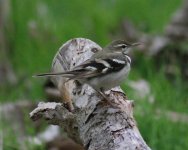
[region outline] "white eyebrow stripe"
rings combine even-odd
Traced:
[[[110,68],[111,68],[111,66],[107,61],[100,59],[95,59],[95,61],[104,65],[105,67]]]
[[[121,64],[126,64],[126,62],[122,60],[114,59],[112,59],[113,61],[118,63]]]
[[[118,45],[114,45],[114,47],[122,47],[123,45],[127,47],[127,45],[125,44],[116,44]]]
[[[88,66],[85,68],[93,71],[97,70],[97,68],[92,66]]]

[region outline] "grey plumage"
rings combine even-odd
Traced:
[[[131,59],[130,58],[127,54],[129,49],[129,47],[134,46],[134,44],[129,44],[129,43],[122,40],[117,40],[104,47],[103,50],[96,53],[88,60],[81,64],[81,65],[77,66],[71,70],[66,72],[52,73],[47,73],[35,75],[38,77],[49,76],[62,76],[67,78],[70,80],[78,80],[80,83],[85,84],[85,83],[91,86],[96,90],[99,91],[103,90],[107,90],[119,85],[123,80],[127,77],[130,70]]]

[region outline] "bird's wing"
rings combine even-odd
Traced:
[[[115,72],[121,70],[126,64],[125,58],[119,55],[119,57],[112,55],[108,54],[107,57],[91,59],[86,61],[80,65],[77,66],[70,71],[54,73],[47,73],[35,75],[35,77],[52,76],[61,76],[69,78],[70,80],[75,79],[73,80],[79,79],[92,78],[98,76],[104,75],[111,72]]]
[[[102,68],[104,68],[102,64],[93,64],[93,61],[89,62],[88,63],[77,66],[70,71],[61,72],[57,72],[43,73],[34,75],[33,77],[46,77],[59,76],[66,77],[70,79],[71,79],[88,78],[94,76],[98,75],[98,74]],[[100,66],[101,69],[99,69]],[[99,70],[97,70],[98,67]]]
[[[80,71],[80,73],[78,74],[76,74],[79,75],[79,79],[80,78],[91,78],[97,76],[104,75],[108,73],[118,71],[122,69],[126,64],[127,63],[125,59],[125,57],[120,54],[115,55],[113,54],[107,54],[106,57],[102,57],[97,58],[97,57],[93,59],[89,60],[88,60],[82,64],[78,66],[73,69],[74,70]]]

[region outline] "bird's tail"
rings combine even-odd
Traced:
[[[35,77],[47,77],[58,76],[69,77],[70,77],[74,74],[71,72],[59,72],[55,73],[51,72],[53,73],[46,73],[36,74],[32,76]]]

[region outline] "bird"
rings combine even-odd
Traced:
[[[42,77],[61,76],[69,79],[66,81],[75,80],[82,84],[86,84],[90,86],[95,90],[103,97],[107,100],[107,96],[105,95],[105,91],[109,90],[114,87],[118,86],[127,78],[131,68],[131,59],[128,55],[130,48],[140,45],[140,42],[131,44],[128,42],[124,40],[114,40],[103,48],[102,50],[92,55],[93,56],[81,64],[68,71],[63,72],[59,72],[45,73],[35,75],[35,77]]]

